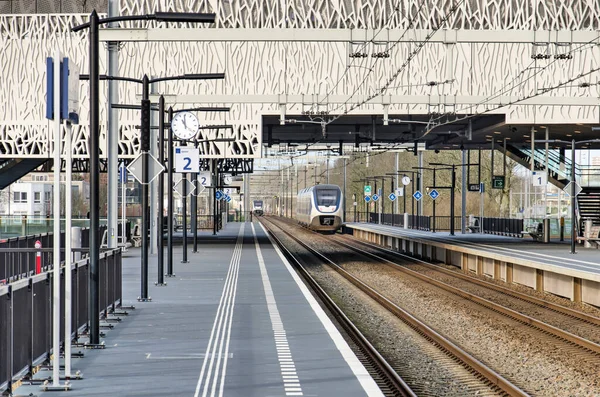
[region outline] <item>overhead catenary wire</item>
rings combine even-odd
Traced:
[[[544,71],[562,59],[556,58],[544,66],[534,66],[536,62],[534,59],[527,67],[522,70],[509,82],[484,99],[475,104],[470,105],[457,110],[454,113],[464,112],[468,110],[485,104],[490,101],[499,97],[505,93],[513,90],[519,86],[524,84]],[[563,54],[565,55],[584,51],[584,47],[592,45],[600,38],[600,35]],[[515,82],[519,77],[528,70],[537,70],[533,74],[522,80],[518,84],[514,85]],[[446,117],[443,115],[431,120],[429,121],[433,123]]]
[[[351,68],[357,66],[364,67],[363,65],[367,58],[363,57],[360,65],[353,65],[357,57],[353,57],[341,76],[339,77],[337,81],[334,85],[326,94],[322,101],[316,103],[312,105],[310,109],[312,110],[315,105],[318,107],[326,102],[330,96],[344,79],[348,72]],[[375,44],[377,36],[388,26],[395,14],[399,13],[403,16],[405,15],[401,11],[400,5],[400,1],[399,4],[389,16],[387,20],[383,23],[379,29],[373,36],[370,40],[364,42],[360,48],[356,50],[356,53],[364,51],[367,46],[371,44]],[[409,27],[413,24],[412,19],[409,23]],[[309,116],[310,119],[313,120],[313,118]]]

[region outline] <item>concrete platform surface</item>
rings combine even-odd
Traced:
[[[440,243],[472,248],[488,252],[500,253],[515,258],[552,266],[600,275],[600,250],[593,248],[585,248],[581,245],[576,245],[576,254],[571,254],[569,241],[560,242],[555,240],[547,244],[536,242],[531,239],[510,237],[475,233],[461,234],[459,229],[453,237],[447,232],[430,232],[369,223],[347,223],[346,227],[382,233],[391,236],[421,239]]]
[[[68,392],[42,392],[38,386],[21,386],[16,391],[17,395],[68,396],[293,396],[382,396],[380,390],[304,285],[258,223],[230,223],[219,234],[219,240],[229,240],[229,244],[204,239],[197,253],[193,254],[189,246],[189,263],[180,263],[182,255],[181,247],[176,247],[174,265],[175,278],[166,278],[167,286],[154,286],[157,276],[157,255],[150,255],[150,302],[136,302],[140,289],[140,249],[129,249],[125,254],[123,272],[124,305],[135,305],[135,309],[111,330],[105,330],[106,350],[84,350],[85,358],[73,359],[73,369],[82,371],[84,379],[72,381],[72,390]]]

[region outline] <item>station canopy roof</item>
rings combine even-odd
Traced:
[[[333,146],[341,144],[368,145],[387,145],[414,144],[415,140],[425,144],[427,150],[456,150],[462,147],[466,149],[490,149],[494,138],[496,145],[503,144],[505,138],[508,145],[531,145],[532,128],[537,141],[546,139],[546,128],[549,128],[549,140],[580,141],[600,138],[600,132],[591,130],[596,125],[571,123],[555,124],[506,124],[504,114],[477,115],[460,121],[454,121],[467,115],[445,116],[439,119],[441,124],[432,129],[433,124],[428,124],[432,115],[415,115],[389,114],[388,125],[384,125],[384,117],[380,115],[344,115],[327,124],[324,129],[322,122],[335,118],[330,116],[324,116],[320,118],[296,115],[286,115],[286,124],[280,125],[280,115],[263,115],[263,143],[268,146],[285,144],[294,145],[301,149],[307,145],[316,150],[328,145]],[[591,143],[590,148],[600,148],[600,143]],[[467,136],[470,123],[471,139]]]

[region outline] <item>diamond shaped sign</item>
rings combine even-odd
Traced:
[[[437,190],[433,189],[429,194],[430,197],[434,200],[438,198],[440,194],[439,193]]]
[[[395,201],[397,197],[396,196],[394,193],[390,193],[389,197],[388,195],[389,200],[394,201]]]
[[[371,197],[369,196],[365,196],[364,198],[365,202],[369,203],[371,201]]]
[[[165,169],[163,165],[153,156],[149,153],[141,153],[127,166],[127,170],[134,176],[139,183],[144,184],[149,184],[161,174]],[[143,155],[148,155],[148,170],[147,181],[143,181],[142,169]]]
[[[418,201],[422,199],[423,195],[420,191],[416,191],[413,195],[414,198]]]
[[[231,196],[227,195],[226,195],[224,200],[228,203],[230,203],[232,200]]]
[[[203,193],[206,189],[204,185],[198,183],[197,186],[197,188],[195,189],[193,194],[197,196]]]
[[[378,201],[379,197],[377,194],[375,194],[372,196],[372,200],[374,201]]]
[[[223,199],[224,195],[222,191],[218,190],[215,193],[215,197],[217,201],[221,201],[219,200]]]
[[[191,194],[195,191],[195,187],[193,183],[186,178],[182,179],[175,185],[174,189],[179,195],[183,197],[184,195],[184,187],[185,189],[185,196],[189,196]]]
[[[563,190],[569,197],[571,194],[572,184],[574,183],[575,185],[575,196],[579,195],[583,189],[581,187],[577,182],[573,182],[571,180],[563,189]]]

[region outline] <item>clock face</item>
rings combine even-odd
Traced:
[[[406,186],[407,185],[409,185],[411,181],[409,177],[407,176],[403,176],[402,179],[402,184]]]
[[[193,114],[189,112],[178,112],[173,118],[171,122],[171,128],[174,134],[179,138],[184,140],[188,140],[196,136],[199,128],[199,123],[197,117]]]

